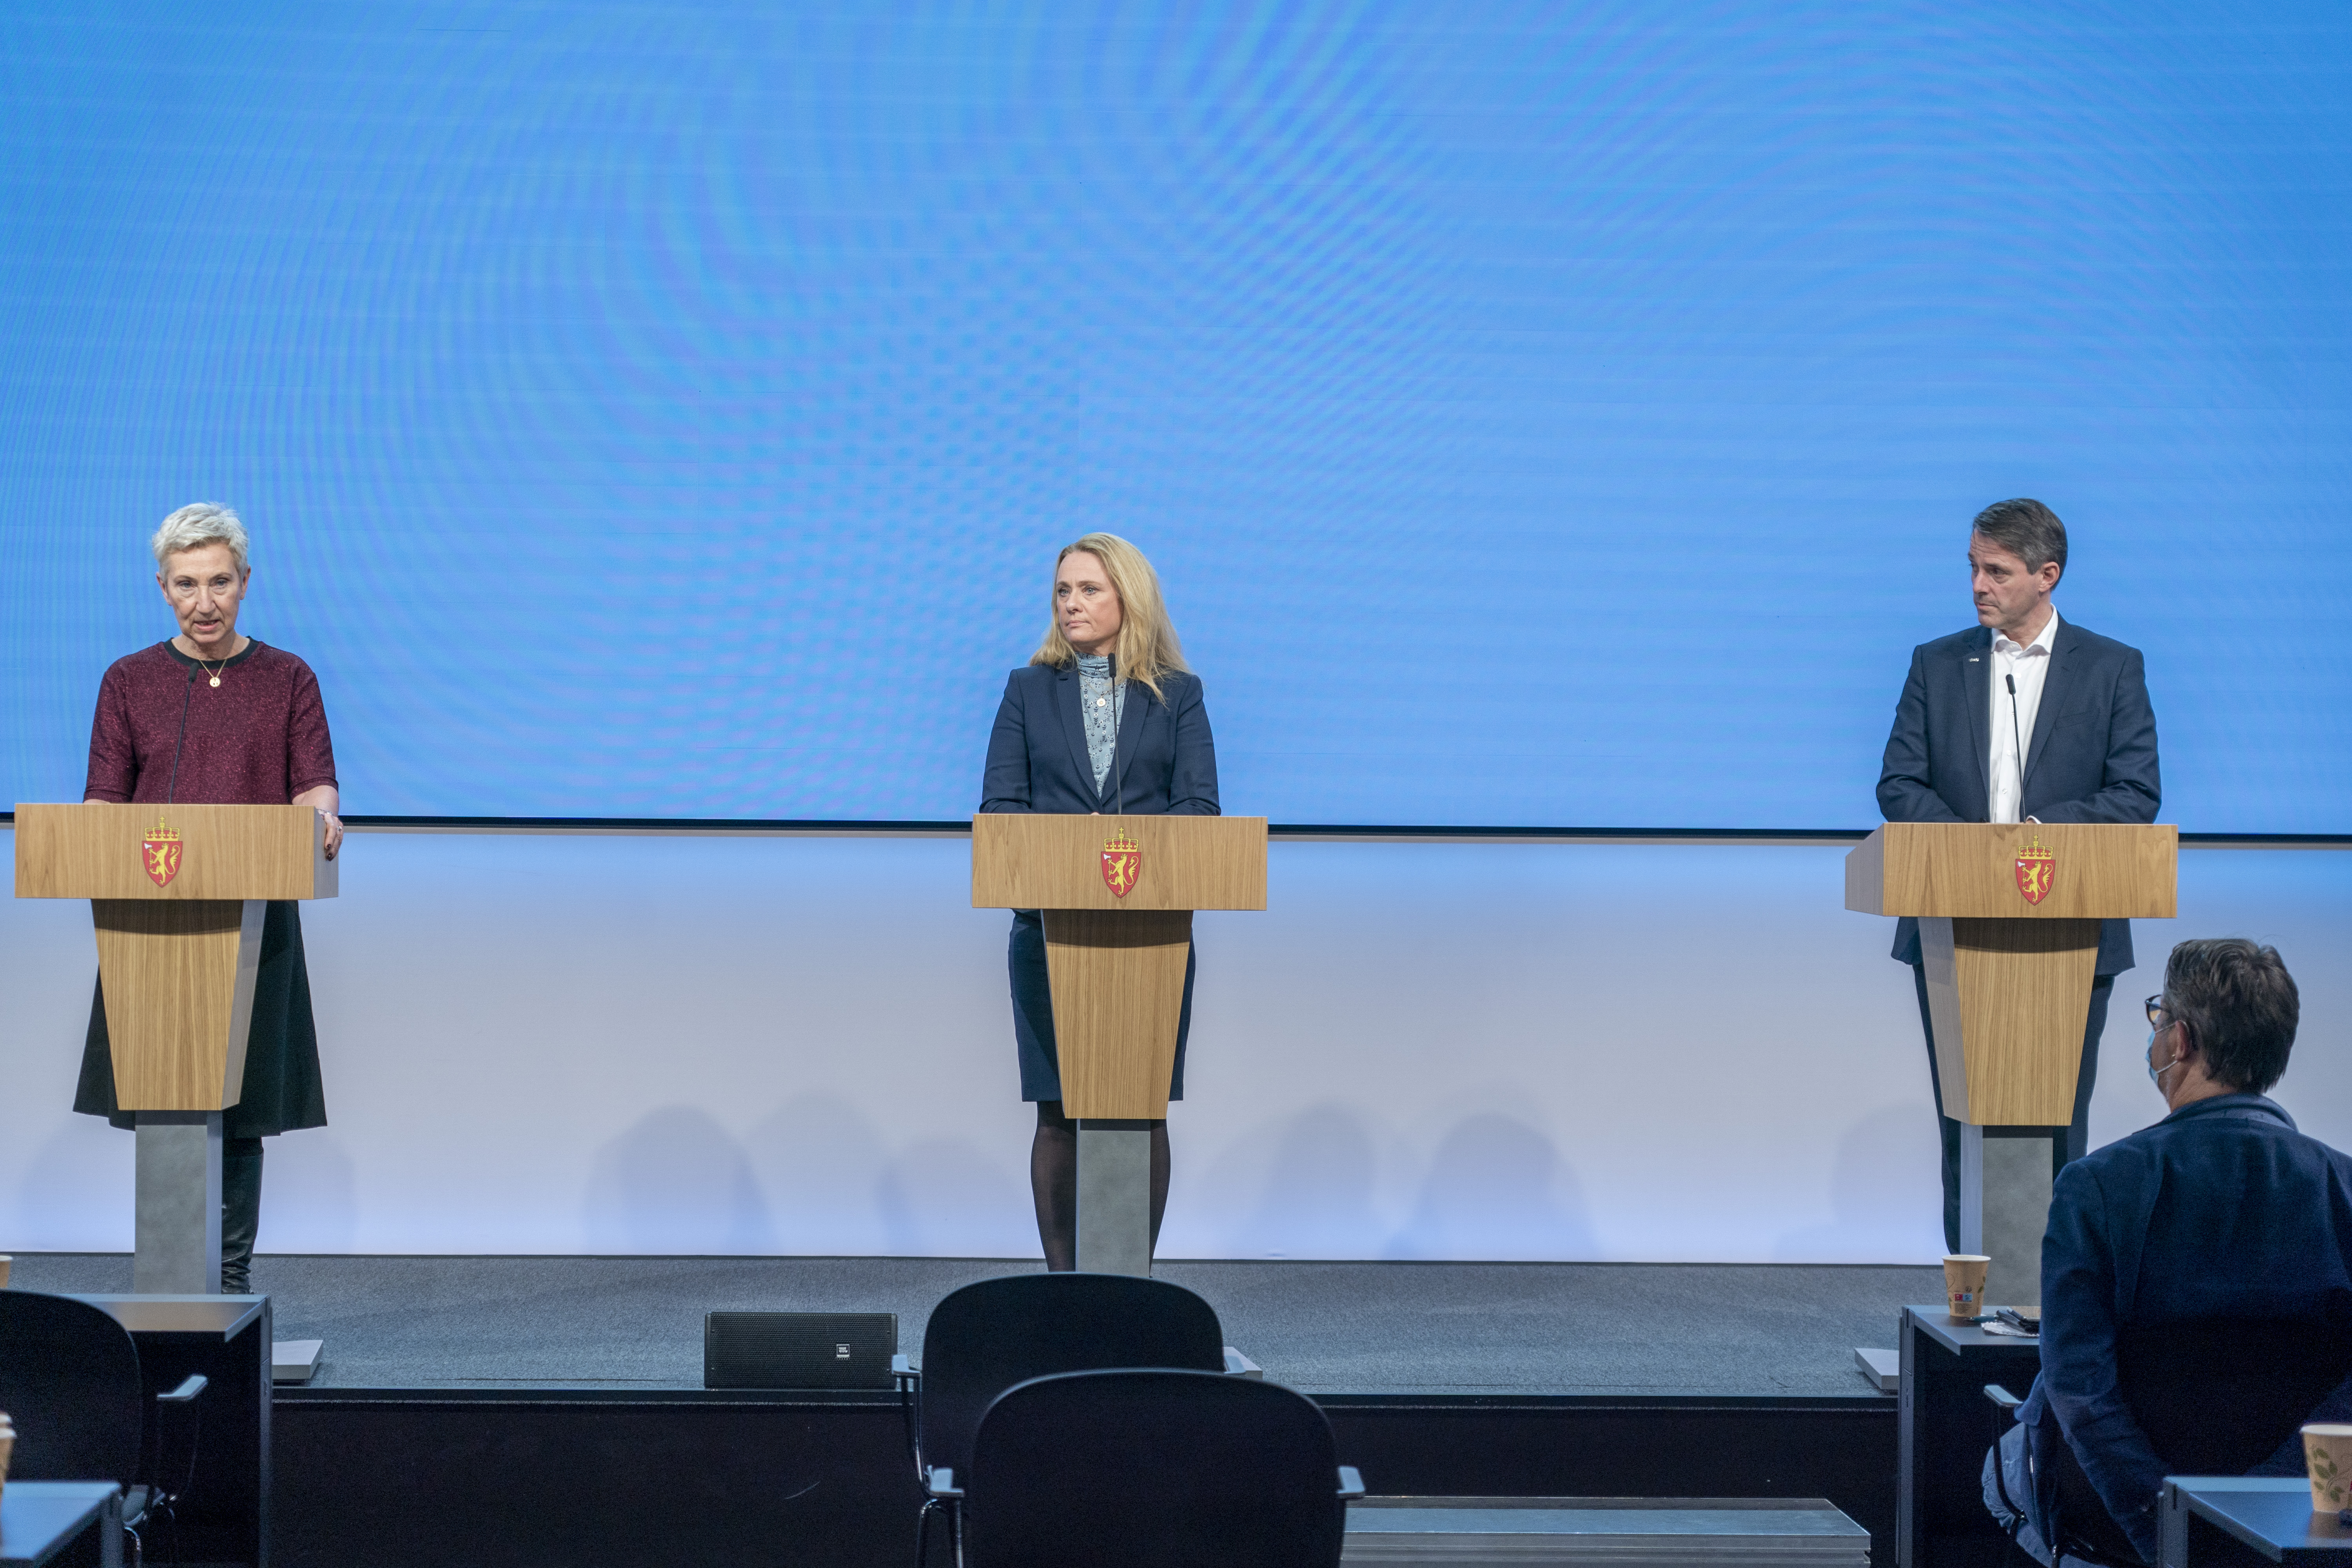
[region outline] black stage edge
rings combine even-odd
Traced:
[[[418,1394],[325,1390],[279,1395],[274,1413],[278,1475],[276,1563],[291,1565],[664,1563],[732,1561],[797,1564],[907,1564],[918,1502],[895,1406],[836,1399],[693,1399],[607,1391],[439,1398]],[[1892,1562],[1896,1445],[1892,1397],[1747,1403],[1672,1399],[1320,1395],[1343,1454],[1383,1494],[1824,1497],[1872,1531],[1874,1563]]]
[[[919,1500],[891,1394],[748,1394],[699,1389],[701,1312],[719,1308],[898,1311],[902,1347],[916,1353],[930,1303],[965,1281],[1037,1267],[1003,1259],[263,1258],[255,1277],[277,1306],[278,1336],[327,1342],[315,1384],[278,1389],[273,1405],[274,1563],[283,1568],[646,1563],[735,1560],[796,1564],[907,1564]],[[1895,1345],[1902,1305],[1939,1294],[1940,1271],[1921,1267],[1246,1262],[1178,1261],[1155,1271],[1207,1297],[1236,1347],[1328,1411],[1342,1455],[1380,1495],[1825,1497],[1872,1532],[1874,1562],[1894,1560],[1897,1404],[1853,1369],[1853,1347]],[[31,1289],[100,1290],[127,1284],[127,1257],[18,1254],[16,1284]]]

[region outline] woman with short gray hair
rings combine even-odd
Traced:
[[[178,624],[178,635],[115,661],[102,679],[92,730],[85,796],[89,803],[310,805],[322,816],[326,855],[338,854],[343,833],[331,740],[317,678],[302,659],[239,633],[236,624],[251,579],[248,534],[234,510],[215,503],[197,503],[173,510],[152,537],[157,584]],[[317,1045],[297,902],[272,900],[267,905],[240,1101],[224,1113],[222,1290],[246,1294],[257,1222],[264,1136],[326,1123]],[[94,999],[75,1109],[130,1129],[133,1118],[118,1106],[102,991]]]

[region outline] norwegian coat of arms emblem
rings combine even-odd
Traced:
[[[2053,851],[2040,845],[2037,834],[2028,847],[2020,851],[2015,858],[2015,876],[2020,893],[2029,904],[2039,904],[2051,891],[2054,882],[2055,856]]]
[[[159,887],[166,886],[173,880],[181,864],[183,847],[180,836],[160,818],[157,826],[145,834],[142,843],[144,868],[151,880]]]
[[[1124,899],[1133,889],[1139,879],[1141,854],[1139,846],[1124,832],[1107,841],[1101,858],[1101,872],[1104,881],[1116,897]]]

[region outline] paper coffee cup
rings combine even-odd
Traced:
[[[2352,1424],[2309,1424],[2301,1427],[2314,1511],[2332,1513],[2352,1506]]]
[[[1945,1258],[1943,1264],[1947,1291],[1948,1315],[1955,1321],[1972,1321],[1982,1314],[1984,1291],[1990,1258],[1983,1255],[1952,1255]]]

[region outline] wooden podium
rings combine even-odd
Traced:
[[[1946,1115],[1963,1124],[1960,1248],[1990,1255],[2010,1301],[2039,1300],[2039,1247],[2048,1215],[2049,1132],[2072,1121],[2102,919],[2170,918],[2176,913],[2178,829],[2170,825],[1885,824],[1845,858],[1846,908],[1871,914],[1917,917],[1937,1069]],[[2021,1144],[2018,1182],[1993,1182],[1995,1213],[1987,1216],[1986,1130]],[[2039,1158],[2038,1210],[2032,1178]],[[2011,1129],[2044,1134],[2019,1140]]]
[[[18,805],[16,808],[16,896],[91,900],[118,1103],[136,1120],[136,1249],[132,1289],[140,1294],[217,1294],[220,1268],[222,1112],[240,1098],[266,902],[335,897],[338,867],[324,857],[324,822],[310,805]]]
[[[1149,1121],[1166,1117],[1194,910],[1265,910],[1266,818],[1222,816],[985,814],[973,817],[971,905],[1042,910],[1065,1112],[1078,1121],[1077,1268],[1148,1276],[1150,1263]]]

